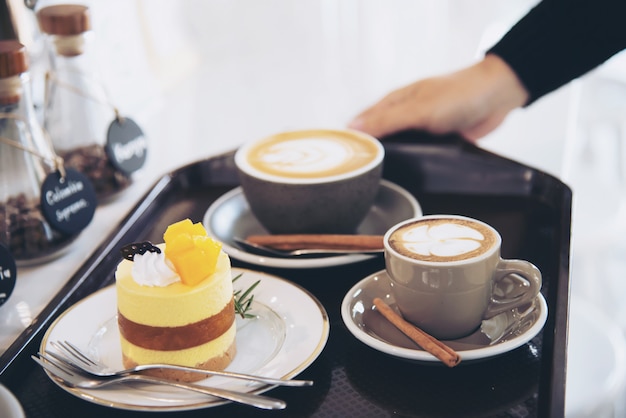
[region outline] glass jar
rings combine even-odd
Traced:
[[[43,214],[41,208],[41,188],[48,175],[58,170],[56,155],[46,139],[36,117],[31,95],[26,51],[24,46],[16,40],[1,40],[0,45],[0,242],[8,248],[18,265],[28,265],[42,262],[58,256],[76,238],[76,234],[67,234],[59,231],[52,227]]]
[[[103,84],[97,74],[97,67],[92,49],[94,37],[91,27],[89,10],[87,6],[76,4],[61,4],[42,8],[36,13],[40,27],[46,38],[46,43],[50,56],[51,69],[46,84],[46,94],[44,110],[44,128],[50,134],[55,151],[64,159],[66,167],[72,167],[86,175],[92,182],[100,203],[106,202],[128,187],[132,182],[132,175],[116,168],[106,150],[107,134],[110,124],[119,118],[114,107],[109,101]]]

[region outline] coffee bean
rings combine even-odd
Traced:
[[[92,144],[63,151],[59,151],[59,155],[64,159],[64,166],[73,168],[87,176],[93,185],[99,200],[103,200],[109,198],[116,193],[128,187],[132,182],[130,178],[115,168],[109,159],[104,148],[96,144]]]
[[[4,202],[0,202],[0,241],[8,247],[16,261],[23,264],[51,255],[65,247],[74,240],[75,236],[65,235],[53,229],[45,219],[40,209],[39,198],[28,198],[24,193],[10,197]]]

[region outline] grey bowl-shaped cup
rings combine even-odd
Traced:
[[[377,144],[380,153],[374,161],[366,166],[347,174],[328,178],[297,180],[291,179],[282,181],[275,178],[271,179],[246,171],[238,161],[241,157],[241,149],[236,153],[235,160],[241,185],[251,211],[268,232],[275,234],[316,233],[330,233],[335,234],[354,233],[370,209],[378,192],[383,169],[384,149],[376,139],[372,138]]]

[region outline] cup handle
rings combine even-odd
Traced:
[[[501,259],[494,274],[494,280],[493,284],[495,289],[500,282],[505,278],[509,278],[514,280],[522,285],[523,291],[517,293],[514,297],[506,298],[497,298],[493,295],[484,316],[484,320],[490,318],[500,313],[523,305],[532,302],[539,293],[542,285],[542,275],[538,268],[530,262],[523,260],[509,260]]]

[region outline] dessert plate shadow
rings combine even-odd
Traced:
[[[377,296],[396,310],[396,304],[391,292],[387,272],[382,270],[365,278],[352,287],[344,297],[341,308],[342,319],[350,332],[360,341],[373,348],[389,355],[421,363],[441,364],[439,360],[418,346],[373,309],[373,299]],[[470,361],[484,359],[503,354],[519,347],[529,341],[541,331],[547,318],[547,303],[541,293],[519,318],[515,309],[483,322],[482,329],[488,329],[499,338],[493,342],[480,328],[468,336],[454,340],[448,340],[444,342],[460,354],[462,360],[460,366]]]
[[[226,370],[286,379],[293,378],[304,370],[319,356],[327,341],[330,327],[328,315],[320,302],[306,290],[296,284],[276,276],[250,270],[233,268],[233,277],[243,274],[234,284],[235,290],[246,289],[260,279],[254,291],[254,302],[251,312],[257,316],[254,320],[237,317],[237,355]],[[98,291],[77,303],[64,312],[47,330],[40,345],[40,352],[51,351],[51,341],[67,340],[86,350],[89,355],[108,365],[111,369],[123,369],[116,314],[116,292],[113,284]],[[93,403],[120,409],[140,411],[178,411],[199,409],[221,405],[227,401],[196,393],[161,385],[143,384],[119,385],[93,390],[68,387],[49,375],[54,383],[71,394]],[[197,382],[198,384],[252,393],[262,393],[272,389],[272,385],[214,376]]]
[[[209,207],[204,216],[203,223],[209,235],[223,243],[223,250],[233,258],[256,265],[283,268],[304,268],[327,267],[359,262],[370,259],[377,255],[363,254],[354,254],[332,255],[316,258],[289,258],[258,255],[244,250],[237,246],[234,237],[244,238],[250,235],[269,234],[252,214],[241,188],[237,187],[221,196]],[[422,215],[422,209],[419,203],[408,191],[394,183],[381,179],[380,189],[375,201],[366,217],[357,229],[358,234],[382,235],[392,226],[401,221]]]

